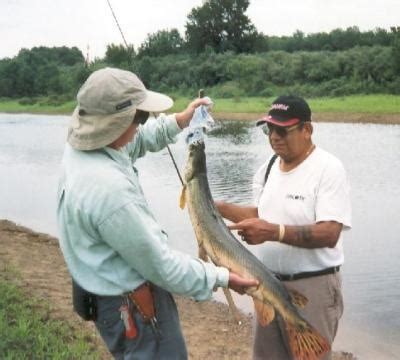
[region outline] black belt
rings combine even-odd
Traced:
[[[275,273],[275,275],[279,280],[284,281],[291,281],[301,279],[314,277],[323,275],[332,274],[339,272],[340,268],[340,264],[339,266],[332,267],[324,269],[319,271],[315,271],[305,272],[293,274],[287,275],[289,274],[281,274]]]

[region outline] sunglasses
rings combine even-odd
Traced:
[[[137,109],[134,117],[133,122],[137,124],[141,124],[141,125],[145,124],[149,117],[150,113],[146,111],[139,110]]]
[[[303,123],[299,123],[295,125],[288,127],[283,127],[274,125],[269,123],[266,123],[261,126],[261,130],[263,131],[265,135],[270,136],[274,130],[278,136],[283,138],[285,137],[291,132],[299,128],[303,128]]]

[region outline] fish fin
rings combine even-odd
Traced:
[[[302,294],[296,290],[294,289],[288,289],[291,299],[291,302],[295,305],[301,308],[304,308],[308,302],[308,299]]]
[[[181,192],[179,205],[181,209],[184,209],[186,205],[186,185],[184,185],[182,189],[182,192]]]
[[[293,357],[297,360],[316,360],[320,359],[323,355],[329,351],[331,347],[327,340],[321,335],[310,325],[306,322],[293,324],[294,323],[285,322],[289,345],[292,352]]]
[[[275,311],[272,305],[268,304],[265,303],[259,300],[253,299],[254,301],[255,311],[257,315],[257,318],[261,326],[264,327],[271,323],[272,321],[275,317]]]
[[[223,288],[223,291],[229,306],[229,309],[235,321],[238,325],[241,325],[241,318],[238,310],[235,304],[231,293],[229,289],[227,288]]]
[[[198,254],[199,258],[206,262],[210,261],[209,260],[208,254],[207,253],[204,247],[203,246],[199,246],[198,250]]]

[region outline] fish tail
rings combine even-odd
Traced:
[[[293,323],[286,321],[286,327],[289,345],[295,360],[318,360],[331,349],[330,345],[326,339],[315,330],[312,326],[305,322]]]

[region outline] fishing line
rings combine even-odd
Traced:
[[[184,186],[184,182],[182,178],[179,170],[176,163],[173,155],[167,143],[167,146],[166,146],[170,156],[175,168],[182,185],[183,186]]]
[[[129,49],[129,47],[126,40],[122,30],[120,26],[116,16],[109,0],[107,0],[107,2],[108,4],[115,21],[120,32],[124,42],[127,49],[128,51]],[[168,144],[166,146],[169,154],[171,158],[176,171],[181,182],[182,186],[184,186],[184,183],[181,175],[172,153]]]

